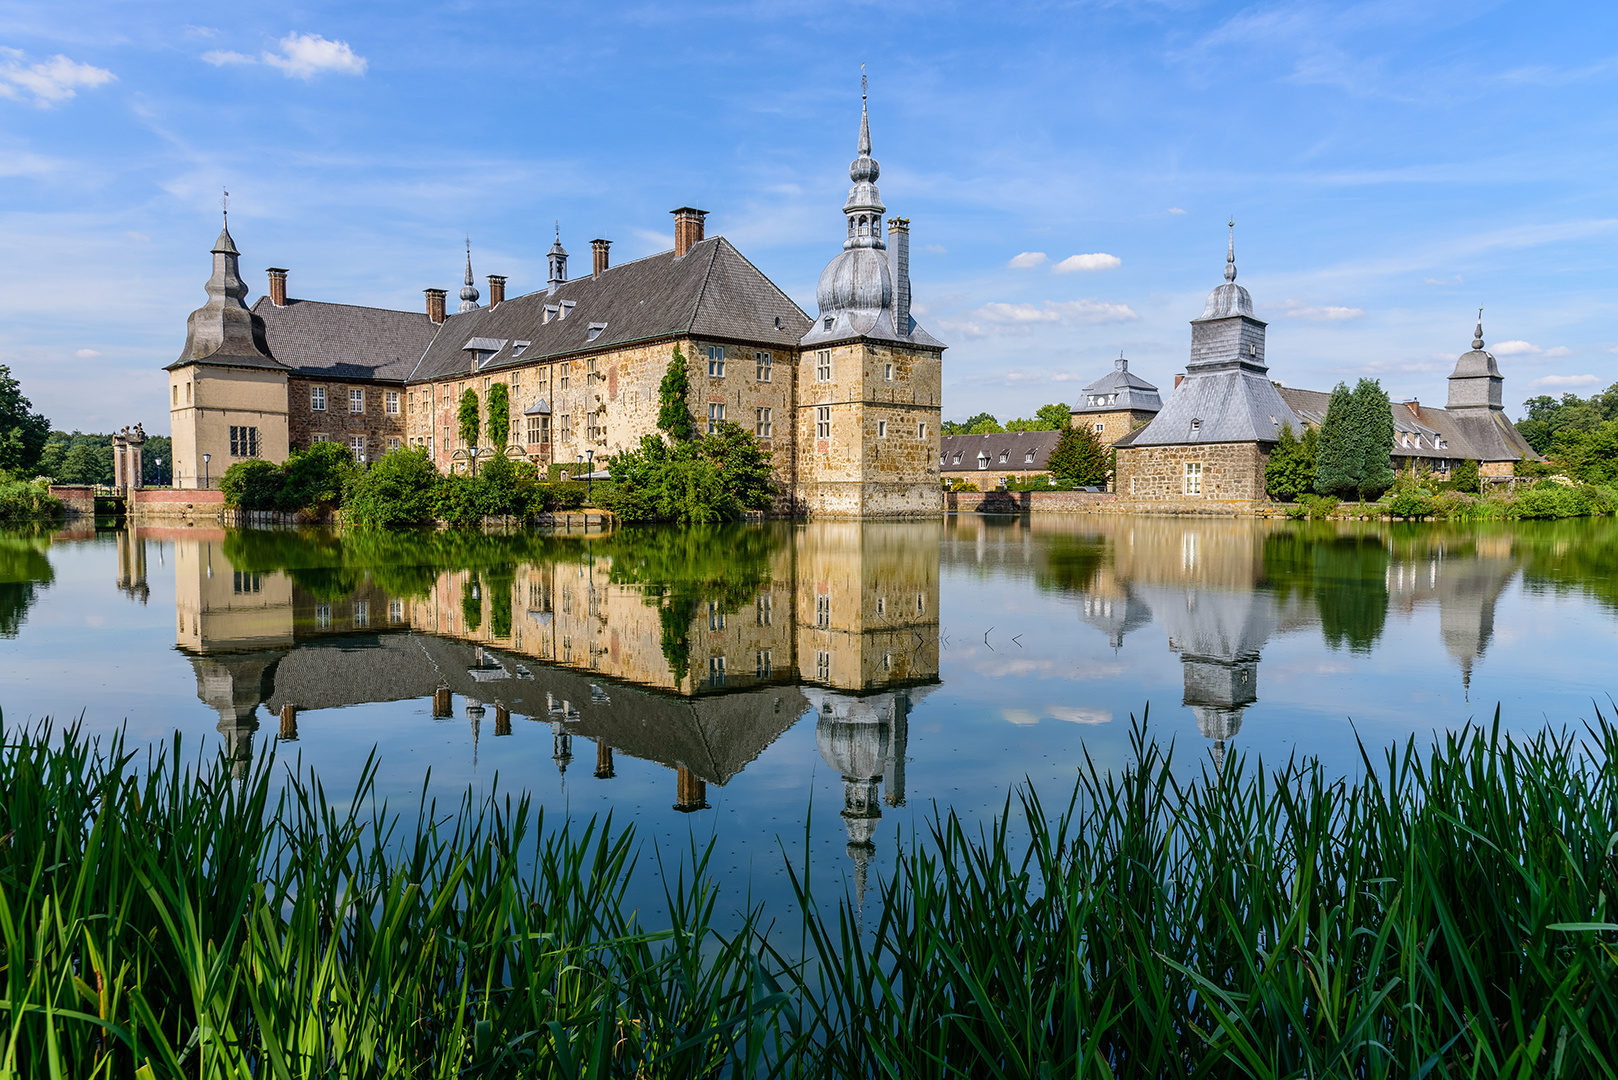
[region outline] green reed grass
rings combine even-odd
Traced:
[[[647,931],[624,908],[638,846],[610,823],[551,827],[523,800],[465,798],[452,814],[421,804],[412,818],[373,806],[370,765],[352,795],[331,800],[313,773],[274,784],[268,758],[237,779],[225,763],[183,766],[179,742],[140,761],[117,737],[102,744],[44,730],[8,734],[0,760],[0,1075],[32,1077],[699,1076],[956,1077],[1610,1077],[1618,1014],[1618,925],[1608,901],[1618,888],[1618,726],[1601,714],[1582,732],[1508,737],[1496,722],[1365,758],[1359,779],[1334,777],[1313,760],[1268,769],[1239,759],[1185,781],[1169,746],[1135,728],[1131,767],[1106,773],[1087,761],[1066,804],[1050,814],[1032,790],[982,828],[944,812],[905,850],[862,913],[845,897],[823,909],[795,875],[803,923],[774,933],[803,943],[790,961],[766,941],[764,909],[749,906],[736,933],[720,934],[703,850],[662,866],[669,925]]]

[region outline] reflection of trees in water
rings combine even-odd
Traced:
[[[1320,617],[1325,644],[1336,650],[1345,646],[1352,652],[1368,653],[1384,631],[1388,607],[1387,575],[1390,553],[1382,535],[1370,532],[1341,533],[1329,525],[1311,527],[1305,526],[1270,535],[1264,539],[1263,566],[1266,582],[1283,599],[1291,595],[1313,600]]]
[[[29,609],[40,593],[54,581],[54,572],[45,553],[50,541],[44,537],[14,536],[0,537],[0,637],[14,638]]]
[[[1106,541],[1099,537],[1053,536],[1042,546],[1041,559],[1036,563],[1034,581],[1040,589],[1065,592],[1086,592],[1093,586],[1097,574],[1108,560]]]
[[[1610,610],[1618,611],[1618,519],[1602,518],[1518,523],[1511,528],[1512,549],[1522,562],[1525,583],[1531,588],[1562,594],[1576,592],[1595,599]]]

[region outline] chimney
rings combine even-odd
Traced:
[[[893,281],[894,321],[896,333],[907,337],[911,331],[911,287],[909,275],[909,219],[896,217],[889,220],[888,246],[891,277]]]
[[[1418,398],[1413,398],[1404,403],[1409,410],[1418,421],[1421,419],[1421,412]]]
[[[285,307],[287,303],[287,289],[286,285],[288,270],[284,268],[277,268],[273,267],[267,269],[269,281],[269,296],[273,305],[277,307]]]
[[[447,291],[443,289],[429,288],[424,291],[426,298],[426,314],[435,325],[444,323],[446,316],[446,301]]]
[[[504,302],[505,296],[506,277],[499,275],[489,275],[487,280],[489,284],[489,305],[491,309]]]
[[[696,244],[704,240],[704,222],[707,212],[696,208],[687,206],[671,211],[675,218],[675,257],[682,257]]]
[[[1185,378],[1185,374],[1176,374],[1174,380],[1174,388],[1177,390]]]
[[[606,239],[598,238],[591,241],[593,261],[592,276],[596,277],[609,268],[609,250],[611,241]]]

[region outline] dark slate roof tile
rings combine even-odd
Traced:
[[[253,306],[253,314],[264,321],[267,344],[276,359],[300,374],[341,378],[403,381],[420,359],[439,328],[423,313],[294,299],[279,308],[263,296]]]

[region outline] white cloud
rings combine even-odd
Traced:
[[[366,59],[355,54],[346,42],[329,40],[319,35],[292,33],[278,42],[282,50],[280,54],[265,52],[263,62],[279,69],[288,76],[307,80],[319,74],[328,73],[363,75],[369,63]]]
[[[75,352],[75,356],[82,359],[88,359],[100,356],[102,354],[96,350],[88,348],[81,348]]]
[[[242,53],[226,50],[212,50],[202,54],[201,59],[212,65],[217,66],[244,64],[253,64],[258,62],[255,58]]]
[[[1558,346],[1545,351],[1544,356],[1549,357],[1563,357],[1571,355],[1573,350],[1566,346]]]
[[[1287,315],[1318,322],[1345,321],[1364,316],[1364,309],[1341,306],[1310,306],[1296,300],[1288,300],[1284,305],[1284,310]]]
[[[1137,320],[1139,316],[1125,304],[1118,304],[1089,299],[1061,302],[1047,303],[1058,311],[1063,321],[1086,323],[1099,323]]]
[[[1511,340],[1498,343],[1488,347],[1489,351],[1498,356],[1507,356],[1531,354],[1539,354],[1543,351],[1538,347],[1526,341],[1520,340]]]
[[[1023,252],[1010,259],[1007,265],[1012,268],[1031,268],[1047,262],[1047,255],[1042,252]]]
[[[1183,215],[1187,214],[1187,211],[1178,207],[1170,207],[1167,212],[1174,215]]]
[[[111,72],[88,64],[75,62],[60,54],[46,61],[29,65],[25,63],[25,54],[15,49],[0,47],[0,96],[21,100],[24,92],[32,95],[35,104],[44,107],[75,98],[79,89],[91,89],[116,79]]]
[[[1022,709],[1003,709],[1002,714],[1003,719],[1015,725],[1022,726],[1036,725],[1040,722],[1038,717],[1030,711]]]
[[[1128,306],[1090,299],[1070,301],[1047,301],[1042,305],[1028,303],[1014,304],[993,301],[972,313],[977,317],[996,323],[1007,325],[1022,325],[1063,322],[1094,323],[1132,320],[1139,317]]]
[[[1531,381],[1529,385],[1531,389],[1565,389],[1570,390],[1599,384],[1602,380],[1598,376],[1591,374],[1583,375],[1555,375],[1547,376]]]
[[[1114,269],[1121,265],[1121,259],[1113,255],[1104,253],[1090,253],[1070,256],[1054,266],[1052,272],[1058,274],[1064,274]]]
[[[1083,725],[1097,725],[1111,722],[1114,716],[1110,710],[1080,707],[1047,705],[1047,711],[1056,719]]]

